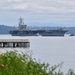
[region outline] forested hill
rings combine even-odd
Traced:
[[[0,25],[0,34],[9,34],[9,31],[12,30],[16,29],[17,28],[13,26],[12,28],[12,26]],[[58,29],[60,27],[48,27],[44,26],[44,27],[33,26],[30,26],[26,28],[29,29],[47,29],[45,30],[49,29],[47,30],[52,29]],[[68,30],[67,34],[75,34],[75,27],[66,27],[69,31]]]
[[[9,31],[17,28],[15,27],[13,27],[4,25],[0,25],[0,34],[9,34]]]

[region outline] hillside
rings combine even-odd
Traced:
[[[16,29],[17,28],[13,26],[12,28],[12,26],[0,25],[0,34],[9,34],[9,31],[12,30]],[[50,27],[48,26],[49,27],[45,26],[41,27],[43,26],[28,26],[27,29],[47,29],[45,30],[54,29],[58,29],[60,27]],[[66,29],[70,30],[65,34],[75,34],[75,27],[66,27]]]
[[[6,26],[4,25],[0,25],[0,34],[9,34],[9,31],[15,29],[16,29],[16,27]]]

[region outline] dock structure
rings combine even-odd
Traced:
[[[21,48],[21,47],[25,48],[30,47],[30,43],[28,39],[0,39],[0,48]]]

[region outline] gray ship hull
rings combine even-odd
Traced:
[[[45,36],[64,36],[64,34],[68,31],[66,30],[47,30],[49,31],[45,30],[21,30],[23,31],[17,30],[13,30],[15,31],[10,31],[10,34],[13,36],[40,36],[38,35]]]

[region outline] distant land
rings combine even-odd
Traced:
[[[9,34],[9,31],[17,28],[15,27],[13,27],[4,25],[0,25],[0,34]]]
[[[16,29],[17,28],[13,26],[1,25],[0,26],[0,34],[9,34],[9,31],[12,30]],[[27,29],[48,29],[46,30],[53,29],[57,29],[61,27],[55,27],[43,26],[28,26]],[[68,29],[70,30],[65,34],[75,34],[75,27],[66,27],[64,28]]]

